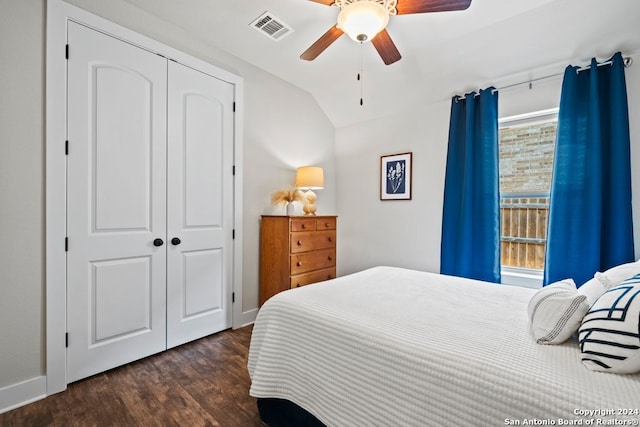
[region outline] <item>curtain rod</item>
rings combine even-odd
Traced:
[[[533,88],[532,87],[532,83],[564,75],[564,71],[562,72],[548,75],[504,86],[493,89],[492,93],[502,90],[518,86],[525,84],[529,84],[529,89]],[[625,56],[627,57],[623,57],[623,63],[625,68],[629,68],[633,63],[633,59],[629,56]],[[590,69],[592,65],[588,64],[578,68],[576,72],[579,73],[586,70]],[[597,63],[598,67],[612,64],[612,59],[601,63]],[[459,100],[465,99],[467,95],[466,94],[462,96],[457,98],[456,103],[458,99]],[[477,93],[473,96],[480,96]]]
[[[562,72],[553,74],[512,84],[500,87],[495,89],[496,91],[505,89],[529,83],[529,87],[531,90],[532,83],[538,81],[560,76],[564,75],[564,71]],[[628,56],[623,58],[623,63],[625,68],[629,68],[633,63],[633,59]],[[591,64],[587,64],[587,65],[580,67],[576,70],[576,73],[581,73],[579,72],[585,71],[591,68]],[[612,64],[614,62],[610,60],[601,63],[597,63],[598,67]]]

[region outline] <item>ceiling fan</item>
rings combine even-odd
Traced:
[[[310,0],[315,2],[330,6],[335,6],[340,8],[336,24],[325,33],[299,57],[304,60],[312,61],[341,36],[346,33],[355,41],[362,43],[371,41],[385,64],[389,65],[401,59],[401,55],[392,40],[385,28],[391,15],[395,15],[466,10],[469,6],[472,0]]]

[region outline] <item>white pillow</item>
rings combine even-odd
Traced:
[[[626,280],[621,284],[609,290],[596,301],[584,318],[579,330],[579,338],[582,362],[589,370],[627,374],[640,372],[640,274]]]
[[[546,286],[536,292],[529,302],[528,311],[531,332],[538,344],[558,344],[565,341],[578,330],[583,317],[589,309],[586,296],[577,292],[574,279],[566,279]]]
[[[632,277],[640,273],[640,259],[639,261],[619,265],[611,268],[601,273],[596,273],[595,277],[599,279],[608,290],[620,284],[627,279]]]
[[[602,295],[607,291],[610,287],[605,286],[600,279],[601,273],[596,273],[592,279],[588,281],[578,288],[579,293],[586,296],[587,300],[587,304],[590,306]]]

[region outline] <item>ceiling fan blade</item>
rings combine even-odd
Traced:
[[[464,10],[470,6],[471,0],[399,0],[397,6],[396,5],[397,14],[410,14],[436,12]]]
[[[311,1],[323,4],[330,6],[331,5],[336,1],[334,0],[309,0]]]
[[[401,55],[389,35],[386,29],[384,29],[374,37],[371,41],[386,65],[389,65],[401,59]]]
[[[319,55],[329,46],[337,39],[345,33],[334,25],[304,52],[300,56],[301,59],[311,61],[315,59]]]

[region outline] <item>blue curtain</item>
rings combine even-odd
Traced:
[[[616,53],[611,60],[611,65],[600,65],[593,58],[589,69],[583,70],[570,66],[565,70],[560,103],[555,157],[552,181],[544,285],[566,278],[573,278],[579,286],[593,277],[594,273],[634,259],[631,195],[630,143],[627,100],[623,58],[620,53]]]
[[[445,181],[442,229],[440,273],[500,283],[500,222],[499,199],[498,138],[498,93],[491,87],[477,93],[468,94],[463,98],[457,96],[452,99]]]

